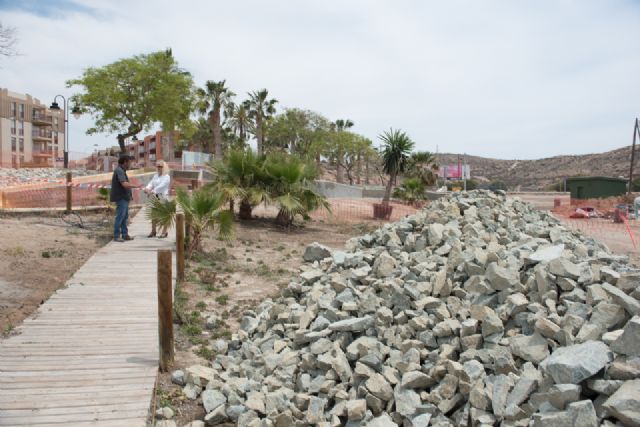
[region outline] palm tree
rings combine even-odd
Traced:
[[[425,199],[425,186],[420,178],[409,178],[404,181],[401,186],[394,190],[394,197],[401,199],[410,204],[416,204],[417,202]]]
[[[225,199],[222,194],[201,189],[189,194],[184,189],[176,189],[176,200],[170,201],[164,201],[151,197],[151,208],[148,214],[151,219],[161,226],[168,227],[172,226],[175,220],[176,210],[176,202],[181,208],[185,215],[185,222],[190,225],[191,238],[187,252],[188,256],[202,249],[202,238],[204,233],[217,227],[219,237],[226,238],[231,237],[233,226],[233,215],[230,211],[222,209]]]
[[[263,154],[265,135],[265,121],[276,112],[275,105],[278,101],[275,99],[268,99],[268,89],[263,89],[249,93],[250,98],[247,105],[249,110],[249,116],[255,121],[255,135],[257,143],[257,152],[259,156]]]
[[[388,205],[390,200],[392,187],[398,175],[406,170],[406,168],[410,154],[413,149],[415,144],[405,132],[398,129],[389,128],[391,129],[382,133],[378,138],[383,142],[382,155],[382,162],[383,170],[389,177],[386,187],[383,200],[383,204]]]
[[[243,142],[245,142],[247,138],[247,134],[251,129],[251,119],[249,115],[249,106],[247,101],[237,105],[231,103],[229,104],[229,108],[226,113],[227,123],[234,134]]]
[[[270,156],[265,163],[265,169],[269,182],[268,189],[271,201],[278,206],[279,210],[276,221],[281,226],[291,226],[296,215],[300,215],[307,219],[308,213],[320,208],[330,210],[330,205],[327,199],[313,189],[312,184],[317,172],[311,165],[307,164],[297,157],[291,155],[275,154]]]
[[[228,153],[224,161],[214,161],[209,167],[214,177],[214,182],[205,186],[223,195],[227,202],[239,201],[239,218],[244,220],[251,219],[252,210],[258,203],[269,201],[269,194],[265,185],[266,178],[263,166],[264,162],[264,156],[257,156],[252,150],[235,150]]]
[[[336,181],[341,184],[344,181],[343,176],[342,165],[344,152],[339,145],[336,152],[336,158],[334,159],[336,166]],[[339,133],[347,130],[354,126],[354,122],[349,119],[339,119],[335,121],[334,126],[335,131]]]
[[[202,100],[200,107],[200,112],[205,115],[209,110],[209,121],[210,119],[213,135],[213,140],[214,154],[216,159],[222,159],[221,112],[230,101],[236,95],[225,86],[227,80],[217,81],[219,82],[208,80],[205,84],[205,89],[198,89],[198,94]]]
[[[437,177],[437,173],[439,166],[435,157],[432,153],[425,151],[419,151],[411,154],[407,167],[407,170],[410,177],[419,178],[426,187],[435,184]]]

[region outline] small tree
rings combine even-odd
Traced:
[[[190,257],[194,252],[202,250],[202,238],[205,232],[217,228],[219,237],[228,238],[232,235],[233,227],[233,213],[223,209],[225,199],[221,194],[201,189],[190,194],[182,189],[177,189],[175,201],[165,201],[154,198],[150,199],[151,208],[148,215],[151,219],[164,228],[174,225],[176,212],[176,203],[180,206],[185,215],[185,220],[190,226],[191,233],[189,246],[186,253]]]
[[[0,21],[0,56],[4,56],[8,57],[18,55],[16,48],[15,50],[15,45],[17,41],[16,36],[16,30],[14,27],[10,27],[4,26]]]
[[[406,170],[410,154],[413,149],[415,144],[405,132],[400,130],[391,128],[389,131],[386,131],[378,137],[383,142],[382,155],[382,162],[383,170],[389,177],[385,190],[383,200],[383,204],[388,205],[390,200],[392,187],[398,175]]]
[[[394,197],[398,198],[414,206],[418,202],[426,199],[425,190],[425,186],[423,182],[418,178],[409,178],[404,181],[399,188],[394,189]]]
[[[163,51],[140,55],[118,61],[100,68],[91,67],[85,70],[82,77],[67,81],[67,87],[82,86],[83,92],[72,96],[71,100],[77,105],[81,112],[89,112],[95,119],[95,125],[86,131],[89,135],[101,132],[108,133],[118,132],[117,138],[121,151],[125,152],[125,140],[143,131],[148,131],[157,123],[161,123],[163,129],[168,131],[178,129],[188,137],[193,130],[190,115],[195,109],[194,87],[191,75],[178,67],[170,49]]]

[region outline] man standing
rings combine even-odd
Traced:
[[[121,155],[118,161],[118,165],[113,173],[111,186],[110,201],[116,203],[116,212],[114,226],[114,241],[121,242],[133,240],[133,237],[129,236],[127,227],[129,202],[132,198],[132,189],[143,187],[130,184],[126,171],[129,167],[131,157],[127,155]]]

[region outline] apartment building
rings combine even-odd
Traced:
[[[170,163],[181,162],[182,150],[178,148],[179,144],[180,133],[176,131],[166,132],[159,131],[154,134],[146,136],[141,140],[133,140],[127,145],[128,154],[134,158],[134,164],[146,167],[152,167],[158,159]]]
[[[62,165],[64,146],[64,120],[62,111],[52,111],[44,104],[30,95],[12,92],[5,88],[0,88],[0,167],[16,168],[25,167],[53,167]]]

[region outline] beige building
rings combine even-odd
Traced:
[[[52,111],[44,104],[30,95],[15,93],[0,87],[0,167],[51,167],[62,166],[64,147],[64,120],[63,111]]]

